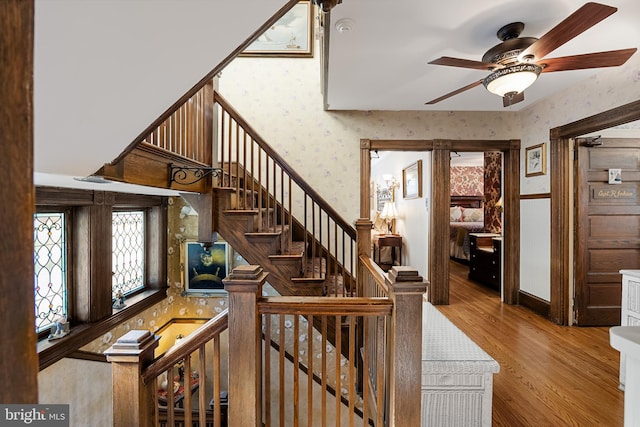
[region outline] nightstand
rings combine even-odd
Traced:
[[[470,241],[469,279],[482,283],[496,290],[500,291],[501,285],[501,247],[502,239],[499,234],[489,233],[469,233]]]

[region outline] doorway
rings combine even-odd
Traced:
[[[571,314],[573,294],[573,255],[574,255],[572,242],[574,230],[572,202],[573,198],[573,147],[571,138],[575,138],[634,121],[640,120],[640,100],[630,103],[578,121],[552,129],[550,133],[550,148],[549,152],[551,180],[551,243],[550,247],[551,271],[550,320],[560,325],[569,325],[572,318]],[[576,306],[583,303],[576,301]]]
[[[372,151],[431,151],[432,162],[431,175],[432,194],[429,203],[430,213],[429,258],[429,301],[434,304],[449,304],[449,215],[450,183],[450,156],[452,151],[467,152],[501,151],[503,155],[503,227],[505,238],[501,245],[505,254],[510,254],[504,259],[503,274],[503,302],[510,304],[518,304],[520,255],[520,226],[519,222],[520,212],[520,140],[497,141],[485,140],[460,141],[448,140],[388,140],[380,141],[364,139],[361,142],[360,218],[369,218],[371,207],[371,168],[370,159]]]
[[[607,326],[620,325],[621,315],[621,282],[620,269],[640,269],[640,138],[607,138],[599,136],[575,139],[576,160],[575,169],[575,219],[576,237],[575,241],[574,304],[574,324],[581,326]]]

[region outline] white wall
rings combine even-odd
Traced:
[[[543,199],[521,200],[520,205],[520,230],[521,248],[520,271],[520,289],[530,294],[538,297],[546,301],[550,301],[550,264],[549,260],[550,246],[550,204],[550,198]]]
[[[430,216],[427,204],[431,198],[431,152],[383,152],[379,161],[372,160],[371,177],[376,183],[383,183],[381,177],[385,174],[392,174],[400,185],[395,190],[395,202],[399,217],[396,221],[396,233],[403,235],[402,264],[416,268],[421,276],[427,281],[429,270],[429,253],[428,249]],[[418,160],[422,160],[422,180],[423,190],[422,197],[414,199],[404,199],[402,185],[402,170]],[[371,208],[376,209],[373,203]]]
[[[168,108],[232,52],[285,4],[286,0],[203,1],[197,0],[129,1],[107,0],[35,0],[34,67],[34,127],[35,171],[80,176],[89,175],[114,158]]]

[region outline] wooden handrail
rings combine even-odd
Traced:
[[[352,239],[356,238],[355,228],[343,219],[339,213],[327,202],[283,159],[258,133],[255,129],[249,125],[222,95],[214,91],[215,102],[221,105],[224,109],[251,137],[256,142],[257,142],[267,155],[275,161],[296,183],[303,191],[316,201],[323,211],[327,212],[332,218]]]
[[[214,336],[219,334],[228,328],[228,310],[224,310],[219,314],[205,323],[193,333],[184,338],[180,343],[172,347],[165,353],[156,359],[143,371],[142,376],[143,382],[147,383],[201,347]]]
[[[263,33],[272,26],[296,4],[299,0],[289,0],[279,10],[234,50],[219,64],[190,89],[135,138],[111,163],[113,166],[122,160],[132,151],[152,132],[180,108],[185,102],[199,91],[208,83],[255,40]]]
[[[377,285],[381,288],[385,295],[389,295],[389,290],[388,286],[386,282],[386,275],[379,265],[375,263],[371,257],[367,255],[360,255],[359,259],[361,267],[368,272]]]

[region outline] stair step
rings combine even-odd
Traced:
[[[326,259],[317,257],[313,259],[308,259],[305,268],[305,276],[309,276],[309,277],[321,275],[324,276],[326,269]]]
[[[276,237],[280,237],[282,233],[281,231],[278,231],[274,232],[250,232],[244,233],[247,238],[252,239],[267,239]]]
[[[295,254],[295,253],[299,253],[303,254],[305,251],[305,242],[303,241],[294,241],[292,242],[291,243],[291,248],[290,253]]]
[[[260,212],[259,211],[258,209],[248,209],[240,210],[236,209],[233,209],[229,210],[225,210],[224,213],[226,215],[239,215],[237,216],[244,215],[256,215]]]
[[[302,257],[302,253],[296,254],[291,253],[293,254],[285,254],[269,255],[269,259],[274,263],[281,263],[289,261],[289,260],[300,261]]]
[[[270,231],[266,231],[248,232],[244,234],[246,235],[258,235],[279,236],[283,234],[284,233],[288,232],[289,228],[289,226],[276,225],[274,229],[274,227],[269,227]]]
[[[291,278],[291,281],[298,284],[311,283],[316,284],[320,284],[324,283],[324,278],[322,277],[293,277],[295,278]]]

